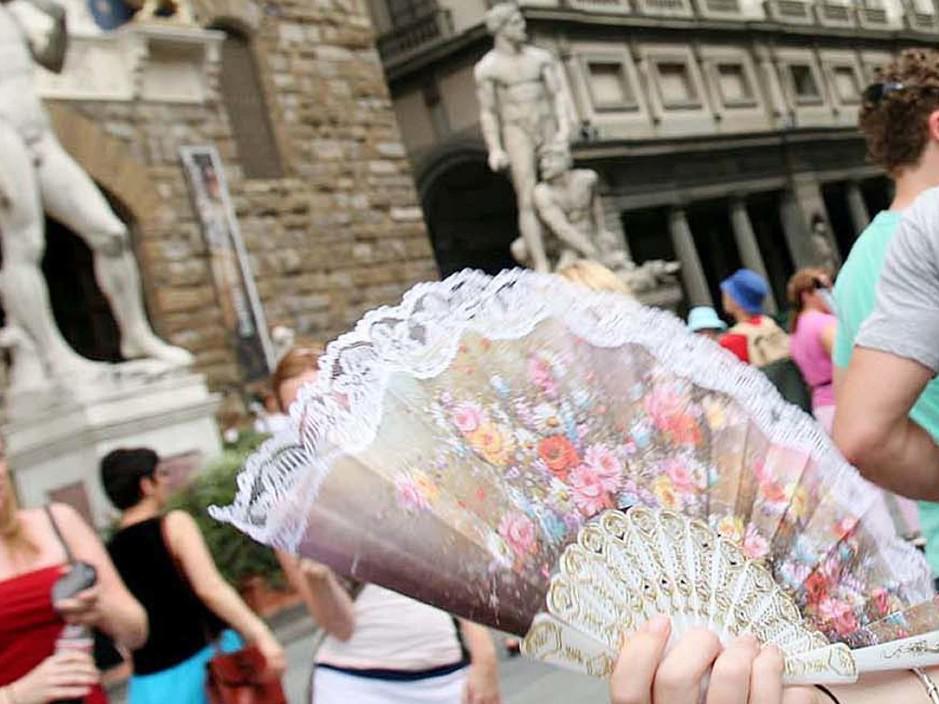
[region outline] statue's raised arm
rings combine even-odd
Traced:
[[[40,13],[47,21],[45,31],[38,35],[23,30],[30,53],[36,63],[50,71],[60,74],[63,69],[68,48],[68,39],[66,17],[66,9],[54,0],[0,0],[20,22],[22,26],[35,26],[35,22],[24,21],[23,16],[28,13]],[[9,40],[8,36],[3,38]]]

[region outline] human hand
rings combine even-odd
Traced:
[[[95,585],[79,593],[74,597],[58,601],[53,606],[68,624],[80,625],[88,627],[95,627],[101,622],[103,615],[100,610],[99,597],[99,587]]]
[[[331,569],[327,566],[321,563],[304,558],[299,560],[299,566],[302,573],[308,577],[317,580],[326,580],[332,573]]]
[[[781,653],[774,647],[761,647],[753,636],[740,637],[724,649],[714,633],[699,628],[688,633],[665,655],[665,649],[670,633],[670,623],[665,616],[656,616],[626,642],[610,683],[611,704],[698,704],[701,700],[707,704],[817,704],[814,691],[808,688],[783,688],[782,681],[784,662]],[[702,683],[709,672],[711,678],[703,699]]]
[[[98,681],[99,676],[92,657],[90,653],[74,650],[66,650],[50,656],[26,675],[9,686],[10,699],[18,704],[44,704],[55,701],[83,699]]]
[[[496,660],[492,659],[473,663],[470,667],[464,692],[462,704],[501,704],[502,700],[500,690],[498,664]]]
[[[256,645],[264,658],[266,666],[266,675],[271,679],[278,679],[284,674],[287,665],[285,653],[283,648],[277,640],[271,635],[267,635],[262,638],[258,639]]]
[[[488,162],[491,170],[495,172],[501,172],[510,166],[510,160],[508,155],[503,149],[492,149],[489,154]]]

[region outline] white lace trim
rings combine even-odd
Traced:
[[[635,343],[649,351],[665,369],[709,390],[726,393],[742,406],[771,441],[811,453],[834,477],[847,470],[857,491],[869,490],[865,480],[845,462],[828,437],[808,415],[784,401],[767,378],[706,338],[689,333],[682,321],[666,311],[644,307],[637,302],[615,294],[588,292],[555,276],[520,270],[507,271],[493,277],[468,269],[440,282],[419,284],[406,293],[400,306],[379,308],[366,314],[353,330],[331,343],[321,361],[318,380],[304,388],[290,411],[291,427],[268,441],[248,461],[238,480],[238,492],[232,506],[209,509],[214,518],[231,523],[260,542],[295,550],[306,529],[307,510],[336,453],[352,453],[371,444],[380,425],[386,386],[391,374],[402,372],[417,378],[432,378],[446,370],[456,356],[462,336],[469,331],[495,339],[520,339],[549,317],[561,320],[570,331],[596,346],[612,348]],[[911,584],[930,582],[924,560],[899,539],[890,549],[901,558]]]

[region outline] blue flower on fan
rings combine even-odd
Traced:
[[[504,397],[509,395],[511,391],[509,386],[502,377],[498,375],[495,375],[490,378],[490,384],[497,394]]]
[[[639,449],[644,449],[650,445],[652,438],[652,429],[650,424],[645,421],[638,421],[630,428],[630,435],[632,440]]]
[[[638,494],[634,491],[622,491],[617,498],[617,507],[621,509],[626,509],[630,507],[641,503]]]
[[[559,543],[568,535],[568,527],[558,515],[551,511],[545,511],[540,513],[538,517],[543,529],[544,533],[552,543]]]

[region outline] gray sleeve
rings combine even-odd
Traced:
[[[931,193],[928,198],[922,199],[908,212],[890,246],[877,288],[877,300],[875,310],[863,325],[857,339],[857,346],[878,350],[915,361],[939,373],[939,193]]]

